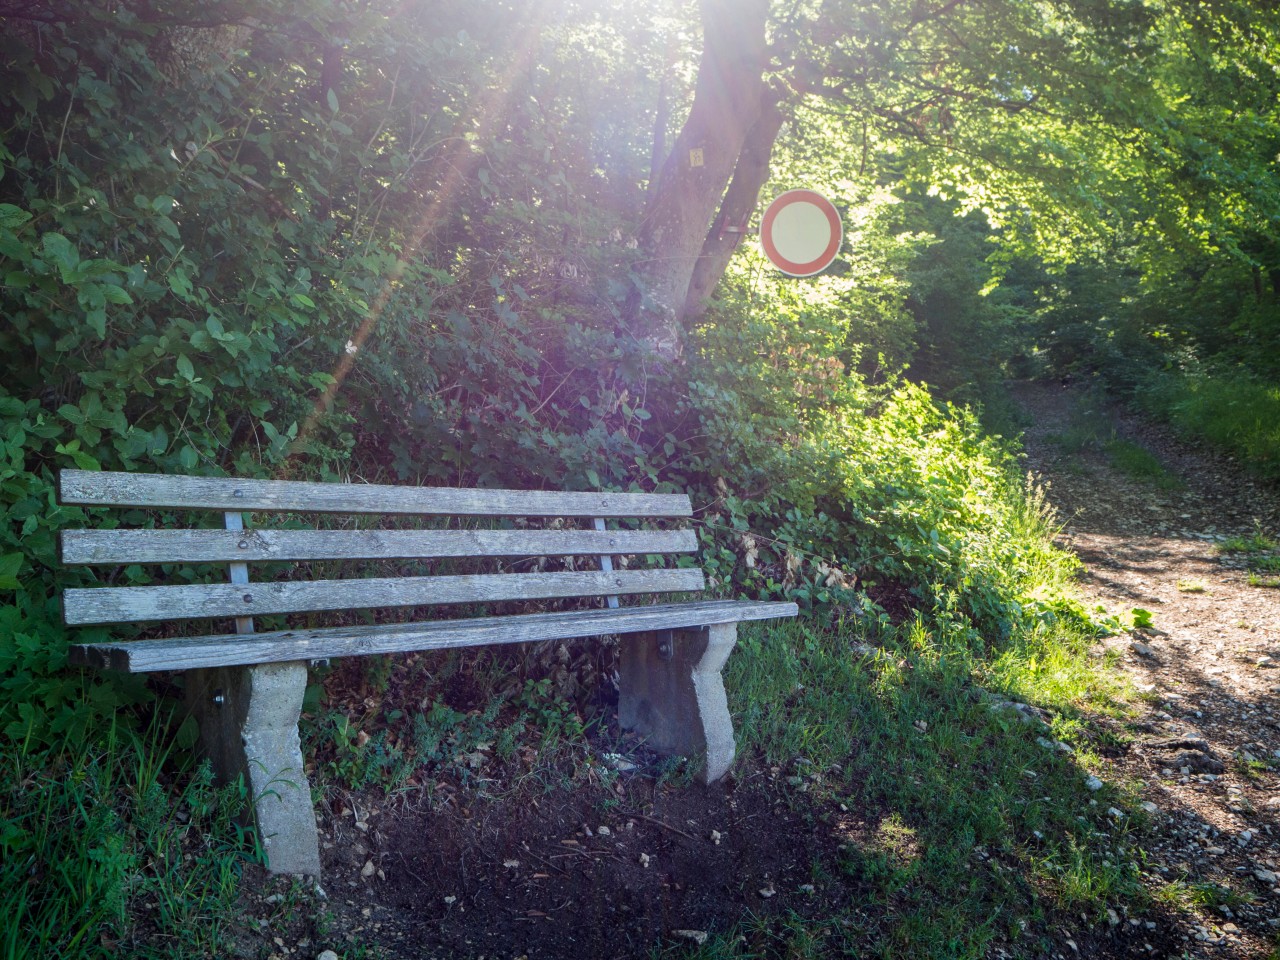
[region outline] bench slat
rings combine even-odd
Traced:
[[[705,601],[699,602],[555,613],[545,613],[466,620],[445,620],[420,623],[268,632],[242,638],[223,635],[70,646],[68,653],[72,664],[139,673],[161,670],[188,669],[327,658],[356,655],[527,642],[707,626],[712,624],[797,616],[798,608],[793,602]]]
[[[693,530],[659,531],[529,530],[251,530],[242,532],[208,529],[127,530],[65,530],[61,538],[63,564],[112,564],[186,562],[234,562],[280,560],[447,558],[476,557],[635,555],[694,552],[698,546]]]
[[[269,614],[367,608],[593,596],[655,592],[685,592],[702,590],[706,584],[700,569],[660,569],[639,571],[523,573],[269,583],[66,589],[63,594],[64,618],[68,625],[171,620],[210,617],[242,617]]]
[[[693,511],[687,494],[533,491],[260,480],[73,470],[60,472],[59,503],[71,505],[254,511],[274,511],[472,516],[581,517],[690,517]]]

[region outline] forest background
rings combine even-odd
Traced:
[[[929,627],[974,652],[1041,635],[1049,624],[1097,625],[1070,597],[1047,539],[1021,535],[1037,502],[1019,476],[1001,384],[1007,377],[1085,377],[1280,478],[1280,16],[1267,4],[1170,0],[880,0],[876,2],[443,2],[402,4],[228,0],[87,5],[46,0],[0,0],[0,504],[0,722],[18,755],[8,767],[5,863],[22,866],[64,840],[31,826],[46,814],[21,786],[87,763],[84,745],[155,723],[173,690],[67,671],[56,589],[90,580],[57,564],[56,532],[86,515],[57,505],[53,478],[60,467],[452,485],[678,490],[694,495],[702,563],[720,592],[799,599],[813,625],[890,621],[882,601],[902,592]],[[845,242],[835,266],[814,279],[792,281],[769,269],[751,237],[760,200],[799,185],[823,191],[844,213]],[[68,928],[90,932],[122,909],[128,858],[103,824],[103,852],[82,839],[75,855],[102,868],[80,895],[110,887],[120,896]],[[530,653],[516,669],[580,698],[595,677],[584,663],[554,667]],[[74,901],[13,874],[19,912]],[[118,583],[148,583],[153,572],[132,566],[109,574]]]

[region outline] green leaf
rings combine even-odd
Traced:
[[[109,284],[103,284],[100,288],[105,300],[109,303],[120,305],[127,305],[133,302],[131,296],[123,287]]]
[[[65,404],[57,410],[59,415],[73,424],[80,425],[86,422],[86,417],[79,407],[71,404]]]
[[[185,299],[191,294],[193,287],[191,282],[184,272],[174,271],[169,273],[167,279],[170,289],[178,296]]]
[[[332,112],[337,113],[339,109],[339,103],[337,95],[333,88],[327,90],[326,96],[327,104]]]
[[[180,354],[177,359],[176,366],[179,374],[189,381],[195,381],[195,373],[193,365],[190,359],[184,354]]]
[[[20,585],[17,575],[22,563],[23,553],[12,553],[0,557],[0,590],[10,590],[17,589]]]
[[[22,225],[32,218],[32,214],[14,205],[5,203],[0,205],[0,228],[11,229]]]
[[[179,460],[184,468],[191,469],[197,465],[199,457],[197,452],[191,445],[186,445],[179,451]]]
[[[59,267],[64,279],[68,277],[79,263],[79,255],[74,245],[63,235],[56,233],[46,233],[42,239],[42,248],[44,255],[54,261]]]
[[[176,205],[176,201],[172,197],[165,195],[159,195],[150,204],[151,209],[155,212],[162,215],[166,215],[170,213]]]

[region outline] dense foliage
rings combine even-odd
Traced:
[[[115,921],[178,831],[163,811],[132,847],[103,846],[134,791],[159,791],[150,760],[165,736],[97,749],[104,731],[154,723],[173,687],[67,672],[56,591],[95,576],[58,566],[56,534],[85,515],[56,503],[55,473],[64,467],[434,484],[690,491],[705,565],[719,592],[797,598],[820,626],[860,618],[877,628],[918,617],[973,655],[1087,619],[1063,591],[1069,564],[1047,544],[1045,519],[1005,443],[986,437],[971,410],[1007,372],[1092,371],[1203,431],[1232,434],[1250,457],[1280,471],[1279,417],[1238,413],[1248,395],[1272,411],[1280,331],[1275,36],[1270,15],[1241,19],[1251,5],[1158,3],[796,4],[770,14],[765,86],[778,113],[764,170],[778,189],[803,182],[826,190],[846,213],[847,242],[833,271],[803,284],[775,278],[746,244],[682,335],[682,356],[658,349],[636,318],[659,269],[648,231],[663,149],[695,94],[699,57],[696,12],[685,5],[458,3],[367,5],[259,1],[249,4],[0,4],[0,474],[0,726],[23,750],[5,774],[3,855],[39,894],[9,902],[10,916],[38,915],[51,950]],[[80,852],[101,868],[70,893],[28,864],[53,853],[41,820],[66,821],[73,799],[22,799],[26,783],[79,770],[105,809]],[[190,771],[179,781],[202,816],[234,846],[226,813],[235,805]],[[110,778],[108,754],[144,764],[132,787]],[[104,571],[115,583],[148,583],[147,569]],[[216,893],[225,881],[211,864],[197,882]],[[102,914],[47,912],[104,901]],[[104,522],[147,524],[156,518],[127,512]]]

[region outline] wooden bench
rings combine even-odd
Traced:
[[[721,672],[735,643],[737,622],[796,615],[793,603],[712,600],[621,606],[619,595],[702,591],[705,577],[698,568],[614,569],[613,559],[694,552],[697,538],[690,529],[644,529],[634,520],[690,518],[691,504],[685,495],[492,490],[253,480],[65,470],[60,474],[60,503],[81,506],[222,512],[222,529],[129,529],[65,530],[60,541],[65,564],[228,564],[230,583],[65,589],[62,598],[67,625],[206,619],[235,623],[234,633],[72,645],[69,656],[75,664],[133,672],[184,670],[186,697],[200,728],[201,742],[222,781],[245,777],[269,868],[274,872],[319,876],[318,839],[297,730],[309,661],[335,657],[619,635],[619,718],[623,727],[641,732],[659,752],[692,756],[702,761],[702,779],[713,782],[728,770],[736,752]],[[598,608],[363,625],[285,629],[254,633],[253,617],[373,608],[468,605],[592,597]],[[248,564],[281,561],[397,561],[402,569],[425,562],[472,567],[480,557],[497,566],[503,558],[562,558],[560,570],[254,582]],[[249,529],[245,514],[372,514],[435,518],[433,529]]]

